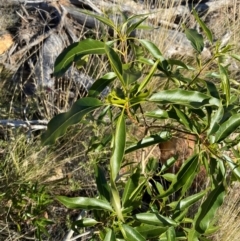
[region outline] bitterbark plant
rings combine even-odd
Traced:
[[[59,56],[55,62],[54,75],[58,77],[62,76],[73,63],[81,63],[80,60],[90,54],[105,55],[110,67],[109,73],[96,80],[87,97],[78,100],[68,112],[57,115],[49,122],[47,131],[41,136],[43,145],[53,144],[58,138],[66,133],[68,127],[83,121],[86,116],[94,111],[93,119],[96,123],[100,120],[104,123],[104,115],[112,121],[111,138],[103,142],[99,140],[102,145],[109,145],[111,152],[108,165],[108,176],[96,162],[95,169],[96,184],[98,192],[96,197],[72,197],[57,196],[57,200],[69,208],[74,209],[94,211],[91,218],[84,218],[72,224],[74,230],[82,232],[83,228],[91,227],[93,237],[97,236],[102,240],[125,240],[129,241],[146,240],[209,240],[208,237],[216,228],[213,223],[214,214],[221,205],[228,187],[232,182],[240,179],[239,154],[233,147],[238,143],[230,137],[235,133],[239,140],[238,129],[240,123],[239,104],[239,99],[231,86],[228,67],[222,61],[223,57],[229,55],[232,46],[222,46],[218,42],[214,43],[212,33],[194,11],[195,19],[201,27],[205,36],[212,46],[212,55],[210,59],[202,60],[201,53],[204,48],[204,36],[193,29],[184,28],[186,36],[195,50],[196,66],[191,66],[177,59],[166,59],[154,43],[145,39],[139,39],[132,37],[131,32],[138,28],[145,20],[147,16],[141,15],[129,17],[122,24],[117,26],[108,18],[95,15],[98,20],[112,28],[115,32],[115,39],[108,42],[91,39],[86,39],[68,46]],[[143,148],[155,145],[169,140],[176,135],[176,130],[195,137],[195,147],[192,155],[187,158],[176,173],[169,173],[177,158],[171,157],[160,169],[158,165],[159,159],[149,159],[147,163],[135,160],[127,180],[123,180],[120,175],[125,155]],[[126,122],[133,126],[145,126],[146,134],[142,139],[134,143],[129,143]],[[204,168],[210,184],[205,189],[193,193],[189,192],[198,173]],[[153,90],[150,85],[154,77],[157,81],[167,80],[164,90]],[[189,216],[189,208],[201,200],[199,208],[193,217]],[[203,70],[214,62],[217,67],[207,74],[203,74]],[[142,201],[146,193],[151,197],[147,207],[143,208]],[[99,99],[101,93],[106,87],[110,89],[109,93]],[[160,180],[165,179],[169,182],[169,186],[163,186]],[[144,105],[153,107],[152,111],[145,111]],[[239,55],[232,55],[235,59],[240,60]],[[104,107],[106,111],[95,111]],[[225,149],[232,156],[226,154]],[[233,154],[236,158],[232,159]]]

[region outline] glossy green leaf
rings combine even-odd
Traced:
[[[239,182],[240,180],[240,166],[239,164],[234,162],[229,156],[224,154],[225,155],[223,155],[226,160],[228,164],[231,169],[231,170],[235,176],[238,180]]]
[[[130,67],[126,69],[125,67],[123,70],[123,75],[124,81],[128,87],[129,83],[130,84],[134,83],[140,78],[142,74],[141,71],[138,70]]]
[[[122,233],[125,240],[128,241],[146,241],[144,237],[135,229],[129,226],[130,225],[122,224],[120,227]]]
[[[86,39],[81,41],[77,43],[74,43],[68,46],[57,58],[55,62],[54,69],[54,76],[59,77],[61,77],[67,70],[71,65],[73,62],[78,61],[83,57],[90,54],[105,54],[105,43],[102,42],[97,40],[90,39]]]
[[[101,92],[105,90],[105,88],[109,86],[116,78],[117,77],[115,73],[114,72],[110,72],[95,81],[92,85],[88,92],[88,96],[91,97],[98,97],[101,93]]]
[[[104,172],[100,166],[96,165],[95,166],[95,175],[97,187],[100,197],[100,199],[105,200],[109,202],[110,202],[110,193],[109,186],[105,177],[105,176]]]
[[[199,108],[205,106],[209,106],[213,105],[215,106],[219,106],[220,101],[216,98],[206,95],[200,92],[195,91],[191,91],[176,89],[172,89],[174,90],[164,90],[154,94],[148,99],[149,101],[154,102],[165,104],[176,104],[188,106],[194,108]]]
[[[58,196],[57,199],[60,202],[68,208],[73,209],[77,209],[96,210],[100,210],[113,211],[111,206],[110,203],[104,200],[97,199],[95,198],[79,197],[75,197],[71,198],[63,196]]]
[[[115,241],[116,240],[115,233],[112,229],[109,229],[104,239],[104,241]]]
[[[193,132],[197,133],[197,130],[193,123],[192,119],[191,121],[190,119],[186,114],[179,109],[174,106],[173,105],[174,110],[175,110],[177,115],[179,119],[177,120],[182,124],[183,124],[185,128],[191,132]]]
[[[218,110],[214,114],[211,119],[210,124],[210,125],[207,131],[207,135],[209,136],[217,132],[220,126],[220,123],[223,117],[224,113],[224,109],[222,105],[223,104],[220,104]]]
[[[125,87],[125,82],[123,78],[123,70],[121,61],[118,55],[112,48],[107,45],[105,45],[105,50],[107,55],[110,62],[110,64],[113,70],[124,87]]]
[[[166,180],[170,182],[172,182],[176,176],[175,174],[171,173],[167,173],[160,176],[162,177]]]
[[[175,226],[178,224],[175,221],[167,217],[165,217],[157,213],[141,213],[134,215],[134,218],[142,223],[152,225],[158,225],[163,227],[170,226]]]
[[[163,163],[161,168],[161,172],[165,172],[167,170],[172,166],[174,165],[174,163],[178,160],[174,157],[169,158],[166,162]]]
[[[142,191],[146,184],[147,179],[145,178],[141,178],[139,185],[135,189],[132,193],[129,198],[129,200],[133,200],[132,201],[137,199],[138,196],[142,194]]]
[[[92,12],[84,10],[79,11],[85,14],[93,17],[106,25],[113,29],[115,29],[115,25],[114,22],[110,19],[108,18],[110,17],[106,17],[96,14],[95,14]]]
[[[167,239],[167,241],[175,241],[176,239],[176,233],[174,227],[170,227],[170,229],[169,227],[166,233]]]
[[[205,190],[203,191],[202,191],[198,193],[187,197],[179,201],[176,206],[176,209],[182,210],[186,209],[198,201],[202,198],[203,198],[207,191]]]
[[[111,180],[111,194],[112,192],[111,199],[111,203],[114,209],[114,210],[116,213],[119,220],[120,221],[124,222],[124,218],[122,214],[122,209],[120,196],[118,190],[116,186],[116,184],[111,178],[110,182]]]
[[[183,62],[181,60],[173,59],[168,59],[168,63],[173,66],[175,65],[183,68],[188,70],[189,69],[187,65]]]
[[[215,142],[219,143],[235,131],[240,125],[240,114],[234,114],[236,115],[232,115],[228,120],[221,124],[221,125],[216,133],[215,138]]]
[[[75,102],[70,110],[67,112],[59,114],[53,118],[52,118],[48,124],[48,126],[47,131],[43,133],[41,137],[42,143],[44,145],[49,145],[54,143],[56,139],[65,134],[66,131],[69,126],[79,123],[85,115],[89,113],[102,106],[103,104],[100,100],[93,98],[89,97],[85,97]]]
[[[160,60],[163,61],[164,59],[163,55],[162,54],[158,48],[155,44],[147,40],[143,39],[138,39],[139,42],[152,54],[155,58]]]
[[[98,223],[100,223],[94,219],[90,218],[83,218],[83,219],[75,221],[72,223],[72,225],[75,229],[76,226],[80,228],[83,227],[89,227],[94,226]]]
[[[210,81],[204,80],[204,84],[205,83],[207,88],[208,94],[209,95],[218,99],[220,99],[219,90],[219,89],[216,85],[216,84]]]
[[[124,191],[122,197],[122,204],[125,208],[131,205],[132,200],[130,198],[132,194],[137,188],[139,184],[140,178],[140,171],[136,171],[138,172],[133,173],[128,180],[125,186]]]
[[[209,194],[207,198],[200,207],[198,213],[196,217],[196,221],[194,223],[195,230],[200,233],[205,233],[205,232],[208,228],[218,208],[222,205],[224,196],[225,194],[225,189],[223,185],[223,183],[221,183]]]
[[[226,105],[228,106],[230,102],[230,82],[228,74],[225,68],[220,64],[219,65],[219,69],[221,80],[221,81],[223,92],[225,95],[226,101]]]
[[[186,36],[191,43],[191,44],[195,50],[199,53],[201,53],[203,51],[204,47],[204,42],[203,37],[202,35],[198,33],[196,29],[189,29],[185,28],[185,32]]]
[[[113,154],[110,160],[110,162],[111,180],[114,182],[119,172],[123,158],[125,150],[126,134],[125,118],[124,114],[124,110],[123,110],[117,121],[115,133],[114,138]]]
[[[194,155],[188,158],[188,159],[182,166],[176,175],[175,179],[173,181],[170,186],[168,190],[167,190],[163,193],[159,195],[160,198],[165,197],[179,190],[188,180],[189,178],[190,180],[195,173],[198,165],[198,155]]]
[[[148,239],[151,238],[158,237],[165,232],[169,228],[167,227],[157,226],[153,225],[143,224],[142,225],[135,228],[134,229],[138,231],[141,235]]]
[[[134,23],[133,23],[128,27],[126,33],[128,37],[134,30],[138,28],[138,26],[148,18],[148,16],[147,16],[143,18]]]
[[[193,14],[198,23],[206,35],[208,39],[212,44],[213,42],[213,38],[211,30],[207,27],[205,23],[200,19],[195,9],[193,9]]]
[[[164,110],[160,109],[153,111],[144,113],[145,116],[157,119],[168,119],[169,117],[168,112]]]
[[[135,94],[137,94],[143,90],[143,89],[149,82],[152,78],[152,77],[154,74],[157,68],[158,63],[159,65],[159,60],[157,60],[150,70],[146,77],[143,79],[139,87],[138,88],[137,93]]]
[[[148,137],[144,138],[138,142],[126,148],[125,153],[126,154],[137,150],[140,149],[157,144],[161,142],[164,142],[170,139],[171,137],[170,132],[166,131],[163,131],[157,134],[152,135]]]

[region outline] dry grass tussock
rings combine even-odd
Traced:
[[[212,240],[215,241],[236,241],[240,240],[240,231],[239,233],[240,227],[240,185],[239,183],[235,183],[230,189],[226,197],[222,206],[219,210],[215,217],[216,221],[216,223],[219,227],[219,230],[213,235]]]
[[[27,240],[16,234],[16,225],[8,214],[11,214],[6,197],[7,192],[10,190],[12,195],[16,194],[20,185],[24,183],[33,183],[37,182],[46,186],[52,198],[55,194],[76,195],[85,190],[89,196],[94,192],[94,186],[92,183],[92,167],[91,162],[95,161],[100,155],[104,161],[108,162],[108,153],[100,152],[102,153],[92,152],[91,156],[85,154],[92,136],[99,138],[103,137],[109,127],[100,128],[93,125],[84,130],[80,124],[71,129],[65,137],[60,140],[54,147],[46,148],[41,147],[39,137],[28,137],[26,130],[10,130],[7,128],[3,128],[3,135],[0,141],[0,156],[1,160],[0,169],[0,206],[5,208],[1,208],[0,215],[0,240]],[[225,203],[219,212],[216,218],[220,228],[212,239],[215,241],[234,241],[240,240],[239,224],[240,220],[239,188],[234,187],[229,193],[225,200]],[[234,7],[230,9],[226,7],[222,9],[218,15],[212,15],[211,22],[211,28],[216,36],[221,38],[228,30],[232,33],[231,43],[236,44],[235,52],[238,53],[240,49],[239,43],[240,41],[240,22],[239,18],[240,14],[237,0],[234,0]],[[143,36],[156,43],[164,54],[176,41],[181,42],[176,34],[171,36],[161,30],[145,32],[141,31]],[[55,218],[57,230],[62,225],[66,227],[65,220],[61,220],[68,215],[57,204],[49,207],[49,218]],[[19,104],[19,90],[16,90],[16,95],[12,95],[10,99],[11,105],[11,112],[0,112],[0,118],[12,117],[19,118],[21,115],[16,110]],[[99,74],[105,72],[107,67],[102,58],[97,59],[98,65],[95,64],[95,60],[86,67],[86,73],[95,73],[95,78]],[[0,29],[5,29],[15,24],[15,19],[11,17],[11,12],[15,10],[11,8],[10,15],[8,10],[4,13],[0,8]],[[6,94],[6,90],[2,84],[6,79],[1,79],[1,89],[0,96],[1,108],[4,108],[3,104],[9,102],[10,93]],[[194,20],[187,14],[180,23],[176,24],[177,28],[181,29],[181,23],[186,23],[187,26],[194,26]],[[47,103],[40,111],[47,117],[51,116],[52,103]],[[178,22],[177,15],[173,12],[166,16],[165,22],[174,23]],[[173,6],[174,1],[168,0],[162,1],[162,6]],[[4,237],[2,231],[7,225],[8,231]],[[31,100],[27,100],[29,105],[33,102],[38,103],[36,98]],[[59,235],[56,239],[52,238],[50,240],[59,240]],[[159,87],[160,83],[152,83]],[[202,17],[207,20],[208,16]],[[38,105],[34,105],[39,110]],[[169,24],[169,30],[172,25]],[[179,58],[185,58],[184,55]],[[24,222],[19,225],[25,225]],[[70,107],[67,105],[66,109]]]

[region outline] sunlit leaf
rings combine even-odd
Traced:
[[[85,97],[75,102],[70,110],[67,112],[59,114],[53,118],[52,118],[48,124],[48,126],[47,131],[43,133],[41,137],[42,143],[44,145],[49,145],[54,143],[56,139],[63,135],[66,131],[69,126],[79,123],[85,115],[102,106],[103,104],[100,100],[93,98],[89,97]]]
[[[187,29],[185,26],[185,32],[186,36],[191,43],[191,44],[195,50],[199,53],[201,53],[203,51],[204,47],[204,42],[203,37],[202,35],[198,33],[196,29]]]
[[[111,180],[114,182],[119,172],[123,158],[125,150],[126,134],[125,118],[124,114],[124,110],[123,110],[117,121],[115,133],[114,138],[113,154],[110,160],[110,162]]]
[[[214,114],[211,119],[210,125],[207,131],[208,136],[212,135],[212,134],[216,133],[216,132],[219,128],[220,127],[220,123],[224,114],[224,109],[222,105],[223,104],[220,104],[218,110]]]
[[[230,135],[232,133],[240,126],[240,114],[236,114],[232,116],[226,121],[222,124],[221,125],[216,133],[215,138],[215,142],[219,143],[220,142]]]
[[[170,226],[175,226],[178,224],[175,221],[167,217],[165,217],[162,215],[155,213],[140,213],[135,215],[134,214],[134,218],[142,223],[152,225],[158,225],[163,227]]]
[[[162,54],[158,48],[155,44],[147,40],[143,39],[138,39],[138,40],[152,55],[157,59],[161,60],[161,61],[165,60]]]
[[[210,106],[212,105],[219,106],[220,101],[216,98],[207,95],[197,91],[190,91],[178,89],[174,89],[172,90],[164,90],[154,94],[148,99],[149,101],[154,102],[165,104],[176,104],[188,106],[194,108],[199,108],[205,106]]]
[[[192,176],[195,174],[197,166],[198,166],[198,155],[194,155],[188,158],[188,159],[182,166],[176,175],[170,186],[166,191],[159,195],[160,198],[165,197],[175,192],[181,188],[188,180],[188,179],[192,179]]]
[[[152,238],[157,237],[163,233],[168,229],[168,226],[164,227],[162,226],[150,225],[146,224],[142,224],[142,225],[135,228],[134,229],[136,230],[142,235],[146,238]]]
[[[118,78],[121,82],[124,87],[125,87],[125,82],[123,78],[123,70],[121,61],[119,57],[115,51],[107,45],[105,45],[105,50],[111,65],[111,66]]]
[[[115,80],[117,76],[116,75],[114,72],[110,72],[95,81],[90,88],[88,92],[88,96],[91,97],[98,97],[101,93],[103,91]]]
[[[212,219],[218,208],[222,205],[224,196],[225,194],[225,189],[223,185],[223,183],[221,183],[209,194],[207,198],[200,207],[198,213],[196,217],[196,221],[194,223],[195,230],[200,233],[205,233],[205,232],[208,228]]]
[[[166,233],[167,239],[167,241],[175,241],[176,239],[176,233],[174,227],[170,227],[170,229],[169,227]]]
[[[75,226],[80,227],[78,228],[83,227],[90,227],[96,225],[98,223],[100,223],[94,219],[90,218],[84,218],[73,222],[72,225],[75,229]]]
[[[198,23],[206,35],[208,39],[212,44],[213,42],[213,38],[211,30],[207,27],[205,23],[200,19],[195,9],[193,9],[193,14]]]
[[[104,241],[115,241],[116,240],[115,236],[115,232],[111,229],[109,229],[104,239]]]
[[[54,76],[59,77],[61,77],[67,70],[72,64],[74,61],[78,61],[83,57],[90,54],[105,54],[105,43],[97,40],[90,39],[86,39],[79,42],[78,43],[74,43],[70,45],[65,49],[63,51],[57,58],[55,62],[54,69]]]
[[[124,224],[122,224],[120,228],[121,228],[121,231],[125,240],[128,241],[146,241],[144,237],[135,229],[134,229],[128,225]]]
[[[113,211],[111,206],[110,203],[104,200],[96,199],[96,198],[78,197],[72,197],[58,196],[57,199],[60,202],[68,208],[73,209],[77,209],[96,210],[100,210]]]
[[[136,150],[157,144],[161,142],[164,142],[170,139],[171,137],[171,136],[170,132],[166,131],[162,131],[162,132],[144,138],[138,142],[126,148],[125,152],[126,154],[132,152]]]

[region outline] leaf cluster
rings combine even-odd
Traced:
[[[89,210],[93,211],[93,218],[86,217],[73,223],[73,229],[78,230],[84,227],[93,227],[95,234],[102,240],[125,240],[129,241],[142,240],[207,240],[208,235],[216,229],[212,223],[215,212],[221,206],[229,181],[239,180],[240,176],[239,160],[239,152],[234,148],[237,142],[231,139],[232,135],[236,135],[235,139],[239,140],[238,128],[240,123],[239,102],[235,91],[231,86],[230,72],[227,65],[222,62],[222,57],[228,55],[231,49],[231,45],[223,46],[218,43],[214,43],[212,33],[194,11],[195,19],[201,27],[206,37],[212,45],[212,58],[204,60],[200,57],[204,47],[204,36],[195,30],[184,27],[186,35],[196,53],[196,66],[190,66],[178,59],[166,59],[155,44],[145,39],[139,39],[132,37],[131,33],[135,30],[145,21],[146,17],[140,15],[127,18],[120,26],[116,26],[113,22],[105,17],[94,15],[98,20],[115,30],[116,37],[113,41],[105,42],[92,39],[87,39],[71,45],[60,54],[56,61],[54,69],[54,75],[60,77],[74,63],[80,63],[89,54],[106,55],[110,68],[109,72],[95,81],[89,92],[88,96],[77,101],[68,112],[56,116],[49,122],[47,131],[42,135],[42,141],[45,146],[54,143],[58,137],[64,135],[68,127],[82,121],[85,116],[98,110],[103,110],[94,116],[96,123],[100,120],[107,125],[109,119],[112,128],[110,137],[100,144],[111,148],[111,156],[109,160],[109,176],[104,172],[100,166],[95,165],[95,176],[98,193],[96,198],[82,197],[71,198],[60,196],[56,198],[68,208]],[[168,173],[178,158],[172,157],[160,167],[156,159],[149,159],[147,166],[144,161],[134,165],[126,181],[121,179],[124,158],[127,153],[168,141],[176,134],[176,130],[180,132],[192,135],[195,139],[195,147],[193,155],[187,158],[177,173]],[[144,125],[146,135],[141,139],[132,143],[127,142],[128,136],[126,125],[127,120],[133,125]],[[194,181],[203,166],[211,184],[206,189],[193,193],[189,192]],[[201,204],[193,218],[188,215],[189,208],[201,200]],[[165,83],[163,89],[152,90],[151,85],[152,80]],[[100,100],[98,97],[104,89],[110,87],[111,91]],[[147,210],[143,208],[144,195],[149,195],[151,200],[147,204]],[[213,64],[217,64],[218,68],[210,72],[204,71]],[[230,149],[235,156],[235,161],[223,151]],[[115,43],[121,41],[122,50],[116,48]],[[161,185],[163,179],[169,182],[168,186]],[[146,111],[144,107],[151,105],[153,109]],[[240,59],[239,55],[229,55],[236,59]],[[134,57],[128,58],[130,52]],[[230,168],[232,176],[228,175]]]

